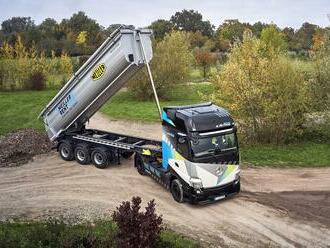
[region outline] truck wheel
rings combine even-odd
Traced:
[[[182,185],[178,179],[174,179],[171,184],[171,192],[174,199],[176,201],[180,203],[184,202],[183,201],[183,190]]]
[[[96,168],[103,169],[107,168],[110,163],[110,160],[106,149],[98,148],[97,148],[92,152],[91,156],[92,162],[95,166]]]
[[[90,152],[88,146],[83,144],[81,144],[77,146],[74,151],[74,155],[77,162],[82,165],[86,165],[90,163],[91,159]]]
[[[135,166],[137,169],[138,173],[142,175],[146,175],[145,169],[144,166],[143,161],[140,155],[136,154],[135,157]]]
[[[124,152],[121,154],[124,159],[127,159],[131,157],[134,153],[135,152]]]
[[[66,161],[70,161],[74,160],[74,156],[73,149],[72,145],[68,142],[66,141],[60,142],[58,150],[61,158]]]

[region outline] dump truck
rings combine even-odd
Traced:
[[[153,56],[151,39],[152,31],[147,29],[135,29],[119,28],[111,34],[95,52],[72,77],[42,111],[39,116],[43,121],[50,140],[57,142],[57,151],[62,159],[68,161],[76,160],[79,164],[86,165],[92,163],[98,168],[103,169],[114,163],[120,164],[122,159],[127,159],[134,155],[134,165],[140,175],[149,175],[171,192],[174,199],[178,202],[188,201],[195,203],[217,201],[240,191],[240,159],[236,125],[228,111],[211,103],[206,103],[184,106],[171,106],[161,109],[149,64]],[[111,132],[86,128],[86,123],[117,91],[121,89],[130,78],[146,65],[162,125],[162,137],[160,141]]]

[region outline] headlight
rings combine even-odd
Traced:
[[[202,182],[200,178],[190,178],[190,182],[193,188],[198,189],[202,188],[203,187]]]

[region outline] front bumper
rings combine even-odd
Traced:
[[[217,187],[211,188],[207,188],[195,189],[189,186],[190,187],[185,189],[189,192],[185,192],[187,197],[188,198],[189,198],[192,203],[204,203],[216,201],[240,192],[240,178],[239,178],[234,181],[230,183]]]

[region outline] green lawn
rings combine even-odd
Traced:
[[[20,128],[26,128],[30,127],[39,129],[43,129],[43,124],[40,120],[36,119],[43,108],[51,99],[57,92],[53,90],[51,91],[33,91],[7,92],[9,93],[0,92],[0,135],[8,133]]]
[[[102,112],[112,118],[119,119],[135,120],[150,121],[159,121],[159,116],[155,101],[151,100],[147,101],[140,101],[131,96],[129,92],[120,92],[112,98],[102,107],[101,112]],[[195,85],[183,86],[178,86],[174,91],[170,92],[171,100],[161,100],[160,102],[162,107],[167,106],[184,105],[197,103],[204,102],[199,95],[199,92],[203,94],[210,94],[213,90],[213,86],[209,84],[193,84]]]
[[[330,166],[330,144],[320,143],[305,142],[300,144],[277,145],[279,146],[271,145],[257,145],[249,147],[245,146],[241,147],[241,155],[242,161],[251,164],[258,166],[274,166],[279,167],[288,166],[293,167],[298,166],[309,167]]]

